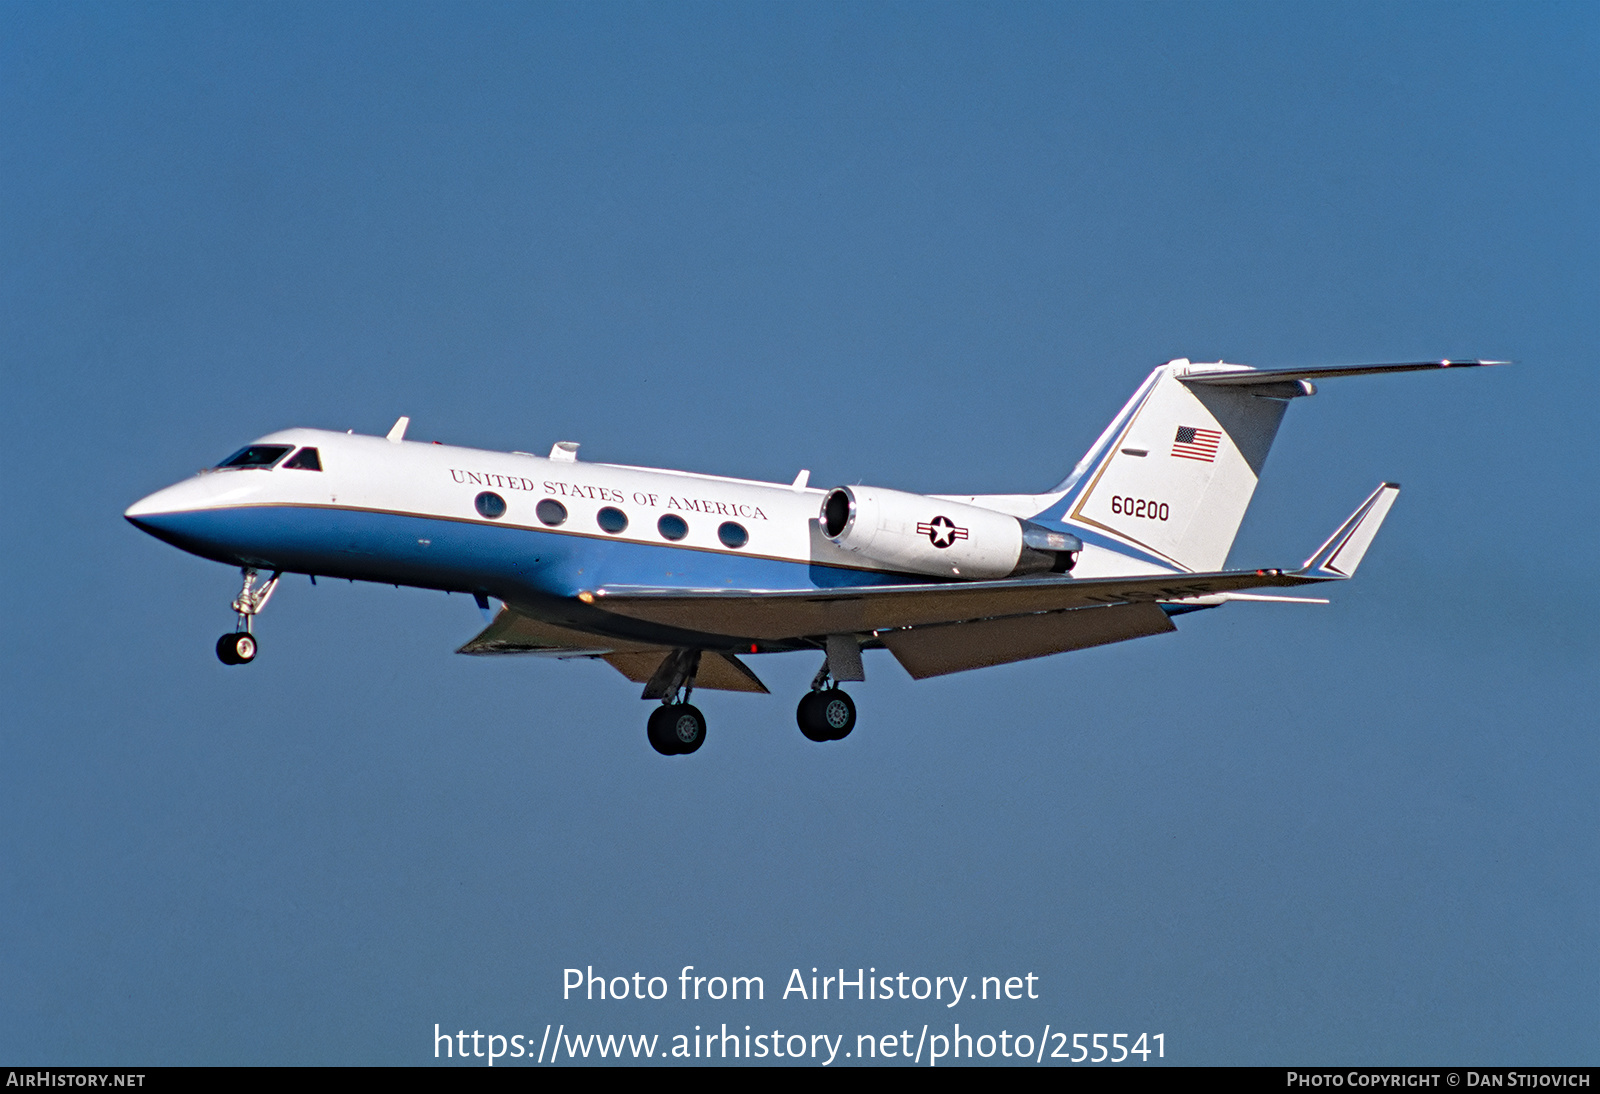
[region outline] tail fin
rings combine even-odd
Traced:
[[[1508,362],[1483,360],[1411,362],[1265,370],[1223,363],[1196,365],[1180,358],[1153,371],[1068,477],[1049,494],[995,498],[1008,506],[1033,504],[1033,519],[1057,519],[1098,531],[1157,560],[1192,572],[1221,570],[1246,511],[1289,399],[1317,393],[1313,381],[1330,378],[1501,365]],[[1327,561],[1331,573],[1354,567],[1393,499],[1394,490],[1386,486],[1369,499],[1370,512],[1352,528],[1350,538]]]
[[[1208,365],[1199,369],[1182,359],[1157,368],[1092,449],[1066,485],[1064,520],[1099,531],[1188,571],[1220,571],[1249,504],[1289,399],[1315,391],[1311,385],[1293,380],[1231,386],[1213,384],[1209,377],[1253,370],[1240,366]],[[1209,379],[1187,382],[1191,372]]]

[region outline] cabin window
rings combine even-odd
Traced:
[[[658,520],[658,531],[664,538],[675,542],[684,539],[688,533],[688,525],[684,519],[674,514],[665,514]]]
[[[318,451],[315,447],[304,447],[283,464],[283,468],[322,471]]]
[[[535,511],[540,521],[549,526],[558,526],[564,523],[568,518],[568,511],[562,503],[553,499],[547,498],[540,501],[536,507]]]
[[[597,522],[604,531],[611,534],[617,534],[622,532],[628,527],[628,517],[620,510],[610,506],[600,509],[597,515]]]
[[[735,522],[729,521],[721,524],[718,529],[718,539],[726,546],[730,548],[741,548],[748,543],[749,537],[747,530],[741,525]]]
[[[237,452],[217,465],[218,469],[230,469],[269,468],[290,451],[293,446],[279,445],[251,445]]]
[[[478,513],[487,519],[497,519],[505,514],[507,508],[505,500],[499,495],[493,492],[486,491],[478,494],[475,499],[474,504]]]

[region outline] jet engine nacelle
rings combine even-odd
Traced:
[[[895,490],[858,486],[841,486],[824,495],[818,522],[824,535],[838,546],[873,562],[906,572],[979,580],[1070,570],[1083,546],[1077,537],[988,509]]]

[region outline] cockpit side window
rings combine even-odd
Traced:
[[[283,468],[317,471],[322,471],[318,451],[315,447],[306,447],[301,449],[283,464]]]
[[[218,469],[265,469],[271,467],[291,450],[292,446],[284,445],[253,445],[239,451],[217,465]]]

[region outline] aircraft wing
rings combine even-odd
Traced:
[[[694,631],[737,638],[779,640],[841,634],[857,634],[1008,618],[1099,607],[1179,601],[1253,589],[1291,587],[1351,577],[1398,494],[1398,485],[1386,482],[1377,488],[1298,571],[1276,569],[1151,575],[1091,579],[1031,578],[974,582],[850,587],[812,590],[696,589],[606,585],[584,596],[596,606],[619,615]]]
[[[560,658],[579,657],[594,657],[617,653],[627,654],[661,649],[647,644],[613,640],[537,620],[507,606],[502,608],[487,628],[457,650],[459,654],[476,655],[536,654]]]
[[[853,587],[799,591],[747,589],[685,589],[607,585],[593,592],[595,606],[618,615],[705,633],[770,640],[866,632],[1099,606],[1172,600],[1263,587],[1290,587],[1330,579],[1272,570],[1196,574],[1171,574],[1130,578],[1001,580],[982,582]]]
[[[886,646],[913,677],[922,678],[1174,631],[1162,602],[1209,605],[1232,599],[1297,600],[1301,598],[1253,596],[1245,590],[1313,584],[1352,577],[1399,492],[1397,484],[1383,483],[1296,572],[1271,569],[1087,579],[1041,578],[803,590],[695,589],[611,585],[580,595],[581,600],[617,615],[735,641],[811,639],[836,635],[870,636]],[[646,696],[671,657],[684,653],[670,647],[599,636],[543,622],[506,606],[487,629],[457,651],[466,654],[536,653],[555,657],[601,657],[632,681],[646,683]],[[759,679],[732,653],[706,650],[699,661],[698,687],[766,692]]]
[[[457,653],[472,655],[532,654],[560,658],[601,658],[632,682],[647,683],[666,657],[673,655],[673,648],[588,634],[541,621],[505,605],[487,628],[461,647]],[[695,686],[707,689],[767,693],[767,689],[751,670],[731,654],[707,652],[700,661]]]

